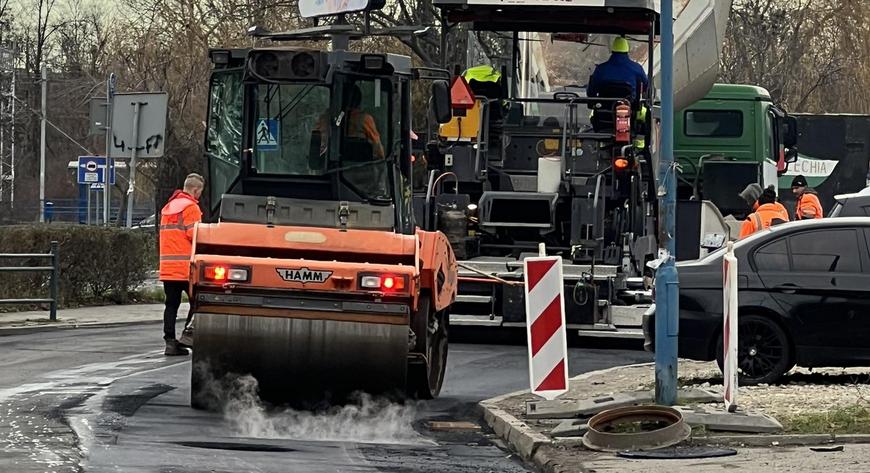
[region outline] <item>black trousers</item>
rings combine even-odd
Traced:
[[[190,300],[189,287],[188,281],[163,281],[165,296],[165,307],[163,316],[164,326],[164,339],[168,340],[176,338],[176,326],[177,312],[182,301],[182,293],[186,293]],[[188,313],[186,321],[186,325],[190,323],[193,313],[192,308]]]

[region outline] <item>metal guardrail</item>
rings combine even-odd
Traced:
[[[4,254],[0,253],[0,259],[20,259],[33,258],[50,259],[52,266],[14,266],[0,267],[0,273],[5,272],[51,272],[49,287],[49,298],[45,299],[34,298],[28,299],[0,299],[0,304],[12,305],[29,304],[42,304],[46,303],[50,304],[50,321],[57,321],[57,307],[59,276],[59,245],[57,241],[52,241],[50,245],[50,254]]]

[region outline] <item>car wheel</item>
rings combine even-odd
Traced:
[[[789,337],[782,327],[770,318],[757,315],[740,315],[738,325],[738,360],[739,384],[744,385],[769,384],[777,382],[781,376],[787,372],[794,366]],[[724,370],[722,339],[721,333],[717,345],[716,359],[720,370]]]

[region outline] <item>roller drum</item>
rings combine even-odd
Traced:
[[[405,390],[409,335],[407,325],[313,319],[204,313],[197,314],[193,366],[191,402],[194,407],[214,408],[221,395],[214,392],[215,381],[226,389],[225,381],[235,375],[251,374],[257,379],[262,399],[274,402],[305,403],[325,400],[336,401],[358,391],[385,394],[399,393]]]

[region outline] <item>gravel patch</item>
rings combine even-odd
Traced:
[[[738,392],[737,404],[743,409],[770,415],[787,424],[789,419],[807,414],[822,414],[849,407],[865,407],[870,409],[870,368],[831,368],[815,369],[795,368],[784,377],[781,384],[774,385],[740,386]],[[652,364],[643,366],[622,367],[576,381],[571,381],[571,389],[560,399],[585,399],[625,392],[650,390],[654,388],[654,368]],[[721,374],[715,362],[702,362],[681,360],[678,369],[680,386],[698,386],[721,392],[723,388]],[[525,402],[538,399],[527,392],[504,400],[498,403],[501,408],[532,425],[542,427],[548,426],[552,422],[525,420]]]

